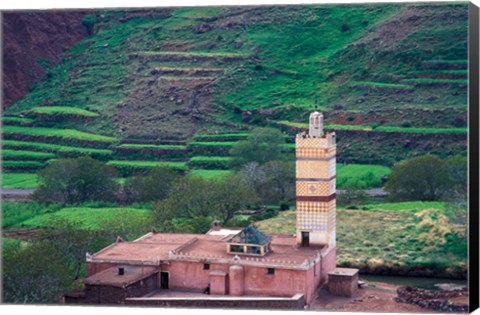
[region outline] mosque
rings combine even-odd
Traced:
[[[319,287],[327,281],[329,274],[336,268],[336,188],[335,184],[336,170],[336,145],[334,132],[325,133],[323,129],[323,114],[314,111],[310,116],[308,132],[298,133],[296,139],[296,235],[264,234],[251,226],[240,229],[224,229],[215,221],[207,234],[166,234],[153,231],[132,242],[123,241],[120,237],[113,244],[91,255],[87,254],[87,276],[84,280],[84,290],[76,295],[71,294],[64,297],[66,303],[97,304],[162,305],[204,306],[213,305],[229,306],[270,305],[303,306],[311,303]]]

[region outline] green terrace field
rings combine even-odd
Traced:
[[[217,156],[195,156],[190,159],[188,163],[189,168],[196,169],[228,169],[229,167],[229,163],[232,159],[231,157]]]
[[[106,163],[109,165],[111,165],[118,169],[120,173],[124,176],[129,176],[139,174],[145,174],[150,170],[156,168],[166,167],[183,172],[187,169],[187,162],[154,161],[129,160],[112,160]]]
[[[388,126],[379,125],[381,126],[355,125],[343,125],[331,124],[329,125],[325,125],[325,129],[336,130],[358,130],[362,131],[383,132],[391,132],[414,133],[468,133],[468,127],[454,128],[424,128],[410,127]],[[305,123],[301,123],[286,121],[278,121],[277,124],[282,125],[298,128],[307,129],[309,124]]]
[[[48,143],[38,142],[19,141],[13,140],[3,140],[2,144],[4,149],[28,149],[42,152],[65,153],[73,153],[90,155],[97,156],[107,156],[112,154],[112,150],[106,149],[98,149],[92,148],[78,147],[66,146]]]
[[[337,209],[337,266],[359,268],[362,273],[380,273],[392,275],[415,275],[428,276],[434,274],[438,277],[466,277],[467,247],[464,223],[458,223],[458,219],[462,218],[466,223],[466,212],[460,218],[448,213],[447,210],[453,210],[455,206],[440,202],[409,202],[373,205],[366,205],[361,207],[369,210],[359,210]],[[286,233],[290,234],[295,232],[295,211],[286,211],[281,213],[276,217],[255,223],[256,227],[266,233]],[[463,241],[458,240],[463,237]]]
[[[69,142],[81,141],[85,141],[93,143],[98,143],[103,145],[107,145],[117,140],[116,138],[107,136],[83,132],[71,129],[62,129],[39,127],[32,127],[10,126],[3,126],[3,134],[7,139],[15,137],[16,139],[20,138],[23,140],[44,139],[53,141],[56,139]]]
[[[242,140],[246,140],[249,135],[249,133],[228,133],[224,134],[202,134],[196,135],[193,137],[193,141],[196,142],[209,142],[207,141],[217,142],[221,141],[226,142],[224,141],[229,142]]]
[[[83,109],[74,107],[60,106],[43,106],[39,107],[35,107],[29,110],[28,114],[36,115],[41,114],[39,115],[56,116],[70,116],[87,117],[91,118],[100,116],[98,115],[100,114]]]
[[[3,124],[6,125],[28,125],[34,122],[34,120],[30,118],[23,117],[19,117],[3,116],[1,119]]]
[[[144,144],[122,144],[117,146],[117,148],[134,149],[149,149],[168,150],[186,150],[186,146],[182,145],[164,145]]]
[[[42,152],[29,151],[25,150],[17,150],[3,149],[2,152],[2,156],[4,160],[45,160],[50,159],[55,157],[55,154]]]
[[[37,188],[38,184],[38,179],[36,174],[28,173],[8,173],[2,172],[2,188],[7,189],[33,189]]]

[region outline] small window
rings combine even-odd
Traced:
[[[260,255],[261,253],[261,248],[258,246],[248,246],[247,249],[247,253],[251,254],[255,254]]]
[[[209,270],[210,268],[210,264],[207,264],[207,263],[203,265],[203,270]]]
[[[275,273],[275,269],[273,268],[268,268],[267,270],[267,274],[270,275],[274,275]]]
[[[244,247],[241,245],[230,245],[230,251],[233,252],[240,253],[244,253]]]

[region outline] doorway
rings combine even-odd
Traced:
[[[308,247],[309,245],[309,232],[301,232],[301,243],[302,247]]]
[[[167,272],[161,272],[160,277],[160,288],[163,289],[169,289],[169,273]]]

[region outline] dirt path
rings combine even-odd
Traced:
[[[397,296],[396,290],[398,286],[383,283],[375,282],[375,287],[370,286],[359,290],[357,295],[351,298],[334,296],[327,291],[325,286],[320,290],[310,307],[309,310],[320,311],[337,311],[360,312],[387,312],[404,313],[408,312],[419,313],[435,313],[435,311],[415,305],[401,303],[397,303],[394,298]]]

